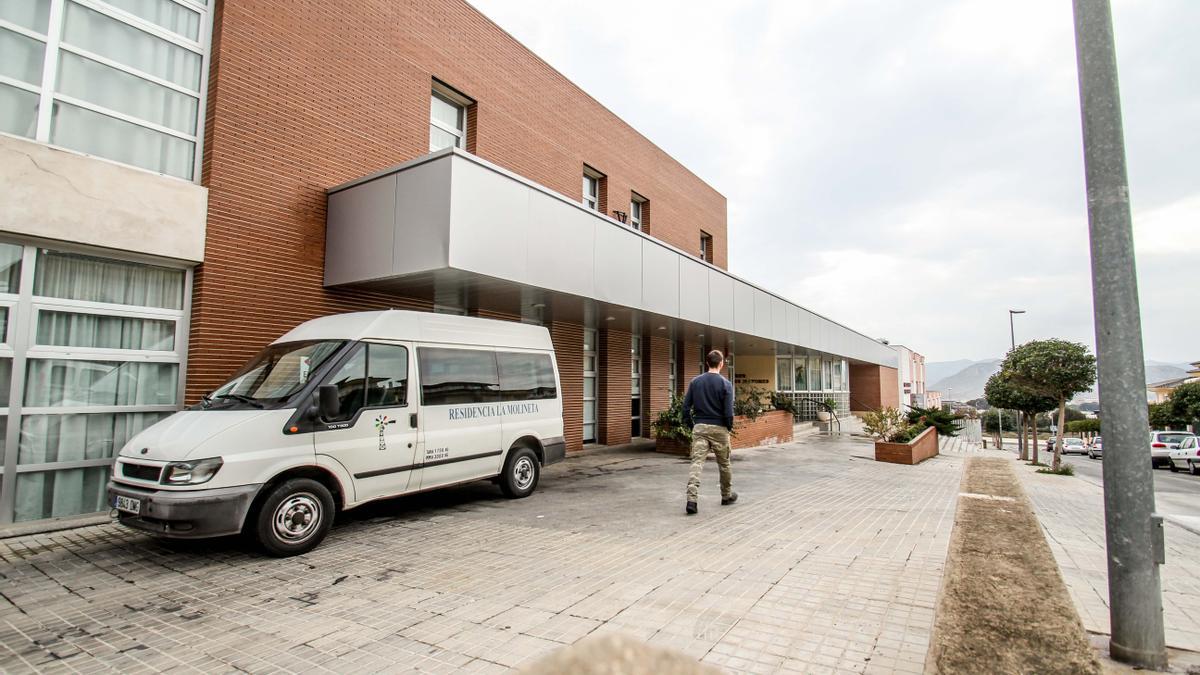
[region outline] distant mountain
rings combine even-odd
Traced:
[[[959,360],[940,362],[928,362],[925,364],[926,378],[926,383],[937,382],[945,378],[957,373],[976,362],[968,359],[959,359]]]
[[[926,373],[927,389],[941,392],[943,398],[959,401],[966,401],[983,396],[983,390],[988,378],[998,370],[1002,359],[977,361],[964,360],[926,364]],[[1147,361],[1145,366],[1146,384],[1184,376],[1187,372],[1187,364],[1169,364],[1153,361]],[[1073,401],[1098,401],[1098,392],[1094,389],[1075,397]],[[933,373],[941,373],[959,363],[967,364],[952,374],[935,379]],[[930,366],[937,366],[937,371],[932,370]]]

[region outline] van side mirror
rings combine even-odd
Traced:
[[[338,387],[332,384],[326,384],[318,387],[318,403],[317,408],[318,416],[323,420],[333,420],[337,418],[340,412],[340,401]]]

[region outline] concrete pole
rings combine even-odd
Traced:
[[[1145,399],[1144,363],[1121,113],[1110,4],[1109,0],[1073,0],[1083,134],[1100,396],[1104,417],[1105,452],[1103,473],[1111,626],[1110,652],[1114,659],[1146,668],[1163,669],[1167,665],[1159,572],[1155,554],[1161,529],[1156,526],[1152,469],[1149,462],[1148,415]]]

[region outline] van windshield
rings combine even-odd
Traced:
[[[206,400],[206,406],[217,402],[246,404],[255,407],[284,401],[300,390],[308,381],[310,376],[330,357],[342,348],[344,341],[301,341],[272,345],[263,350],[229,381],[214,391]]]

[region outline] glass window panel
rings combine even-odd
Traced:
[[[172,414],[168,412],[135,412],[131,413],[92,413],[24,415],[21,420],[18,453],[18,464],[52,463],[111,458],[136,434]]]
[[[366,348],[359,348],[350,359],[345,362],[329,379],[327,383],[336,386],[338,390],[339,406],[339,413],[335,418],[327,421],[343,421],[351,419],[364,405],[366,374]]]
[[[14,294],[19,292],[23,247],[18,245],[0,243],[0,293],[10,293]]]
[[[590,398],[594,399],[596,395],[596,378],[592,377],[585,377],[583,381],[584,385],[583,392],[583,398]]]
[[[82,152],[181,178],[190,179],[193,173],[194,143],[190,141],[65,103],[56,101],[50,139],[52,143]]]
[[[777,374],[776,391],[792,391],[792,364],[791,359],[782,358],[777,360]]]
[[[195,91],[199,91],[201,62],[201,55],[100,13],[67,1],[63,36],[65,42]]]
[[[4,343],[8,342],[7,334],[8,325],[9,311],[9,307],[0,307],[0,342]]]
[[[398,407],[407,406],[408,349],[402,346],[373,344],[368,346],[368,370],[367,405]]]
[[[439,123],[447,127],[461,131],[462,130],[461,117],[462,108],[452,103],[436,94],[431,95],[431,120]]]
[[[497,354],[502,401],[512,401],[548,399],[556,398],[557,390],[552,362],[548,354],[502,352]]]
[[[111,468],[107,466],[18,474],[16,480],[16,498],[15,521],[24,521],[76,515],[106,510],[106,488]]]
[[[45,34],[49,25],[50,0],[1,0],[0,5],[0,18],[25,28]]]
[[[0,416],[0,466],[5,462],[6,446],[7,416]]]
[[[47,359],[29,359],[27,369],[24,404],[29,407],[54,406],[169,405],[177,404],[178,364],[170,363],[123,362]]]
[[[584,372],[596,372],[596,357],[592,355],[584,355]]]
[[[199,41],[200,14],[169,0],[104,0],[109,4],[194,41]]]
[[[37,258],[33,294],[40,296],[108,303],[176,309],[182,309],[185,275],[183,270],[41,249]]]
[[[198,99],[63,50],[59,56],[57,91],[101,106],[189,134],[196,134]]]
[[[36,122],[39,99],[39,95],[8,85],[0,84],[0,132],[32,138],[36,135]]]
[[[584,334],[584,351],[595,351],[597,331],[594,329],[585,329]]]
[[[631,379],[631,396],[640,396],[640,379]]]
[[[418,349],[423,405],[440,405],[491,402],[499,400],[499,385],[495,352],[467,349],[422,348]]]
[[[584,442],[593,442],[595,439],[595,425],[586,423],[583,426],[583,430],[582,434]]]
[[[227,401],[245,397],[266,401],[281,402],[295,394],[308,382],[310,375],[319,369],[326,360],[335,354],[344,346],[345,342],[337,340],[308,340],[283,343],[268,346],[252,359],[228,381],[213,392],[210,399]]]
[[[4,29],[0,27],[0,74],[35,85],[41,85],[45,46],[44,42]]]
[[[596,401],[583,401],[583,420],[587,423],[595,422],[596,418]]]
[[[0,408],[8,408],[10,401],[10,391],[12,362],[12,358],[4,358],[0,360]]]
[[[438,127],[430,125],[430,152],[434,152],[449,147],[458,147],[459,143],[459,137]]]
[[[36,343],[40,345],[83,347],[90,348],[171,351],[175,346],[175,321],[83,314],[58,311],[40,310],[38,319]]]

